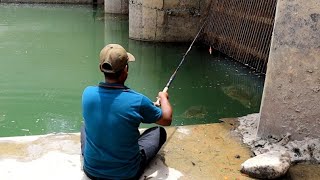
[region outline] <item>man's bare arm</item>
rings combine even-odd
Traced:
[[[172,116],[173,112],[172,108],[168,99],[168,93],[166,92],[159,92],[158,96],[160,104],[160,107],[162,111],[162,117],[155,123],[164,126],[170,126],[172,121]]]

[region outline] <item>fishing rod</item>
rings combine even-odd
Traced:
[[[206,18],[205,22],[203,24],[195,37],[190,46],[186,52],[183,56],[183,57],[179,64],[171,76],[165,87],[162,92],[167,92],[171,84],[175,78],[176,74],[182,65],[185,60],[185,58],[191,49],[194,43],[198,37],[200,33],[205,25],[208,18]],[[160,105],[160,99],[158,98],[155,104]]]

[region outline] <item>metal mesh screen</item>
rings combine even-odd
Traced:
[[[255,69],[259,72],[265,73],[267,64],[271,39],[273,28],[277,0],[213,0],[209,9],[207,23],[200,37],[201,41],[219,51],[250,67]]]

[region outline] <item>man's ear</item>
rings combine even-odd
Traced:
[[[127,80],[128,74],[128,65],[126,65],[126,66],[122,72],[122,74],[121,75],[125,82],[126,78]]]

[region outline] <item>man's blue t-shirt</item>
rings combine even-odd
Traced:
[[[97,177],[114,179],[131,178],[136,175],[141,160],[140,157],[140,152],[138,143],[138,139],[140,135],[138,128],[141,123],[153,123],[160,119],[162,115],[161,109],[155,106],[151,100],[145,96],[132,90],[128,89],[124,86],[118,84],[100,83],[100,86],[90,86],[85,89],[82,96],[82,108],[85,127],[86,139],[84,153],[84,169],[91,175]]]

